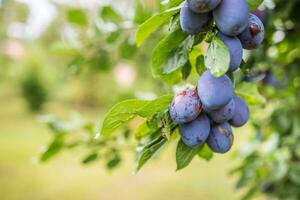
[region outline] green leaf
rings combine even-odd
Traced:
[[[215,36],[212,40],[209,47],[204,60],[206,68],[216,77],[222,76],[223,75],[228,71],[230,62],[230,55],[228,47],[227,47],[219,37]]]
[[[255,10],[262,4],[264,0],[247,0],[250,10],[254,11]]]
[[[110,44],[115,42],[118,41],[119,37],[120,39],[121,34],[120,30],[116,30],[118,31],[111,32],[108,36],[107,35],[106,42]]]
[[[175,125],[170,117],[168,108],[167,110],[166,108],[165,110],[154,114],[151,118],[147,117],[147,120],[140,124],[136,130],[135,135],[136,139],[140,139],[149,135],[153,135],[158,133],[157,132],[163,136],[164,136],[169,139],[171,134],[172,134],[176,125]]]
[[[171,7],[179,6],[184,0],[169,0],[168,2],[168,6]]]
[[[205,144],[204,144],[198,153],[198,156],[208,161],[212,159],[214,154],[213,153],[211,149]]]
[[[145,6],[143,2],[139,0],[136,0],[135,3],[135,11],[133,22],[137,24],[140,24],[144,22],[149,18],[150,18],[152,14],[151,10],[152,9],[147,6]]]
[[[200,75],[204,72],[205,72],[204,55],[203,57],[203,55],[199,55],[196,60],[196,64],[195,65],[197,73]]]
[[[88,164],[95,161],[99,158],[99,156],[97,152],[94,152],[88,155],[84,158],[83,157],[82,163],[84,164]]]
[[[142,108],[137,112],[140,116],[145,118],[153,116],[155,113],[168,109],[173,98],[173,95],[164,95],[154,100],[149,102]]]
[[[106,22],[113,22],[117,24],[119,24],[122,20],[122,19],[118,13],[110,6],[104,6],[101,11],[100,14],[101,19]]]
[[[172,95],[165,95],[151,101],[141,100],[127,100],[119,103],[112,108],[106,115],[103,124],[101,133],[104,135],[108,135],[112,133],[112,132],[132,119],[138,115],[145,118],[150,117],[156,113],[166,109],[168,108],[172,99]]]
[[[149,144],[144,147],[139,157],[137,165],[136,172],[140,170],[143,166],[158,150],[166,143],[167,139],[162,136],[160,136]]]
[[[266,100],[259,92],[256,84],[243,82],[243,83],[238,84],[238,85],[235,91],[236,94],[244,99],[247,103],[247,104],[252,105],[261,105],[265,103],[266,101]]]
[[[198,154],[199,150],[201,150],[202,146],[197,147],[195,148],[191,148],[184,144],[182,140],[180,139],[177,145],[176,154],[177,171],[178,170],[180,170],[188,166],[194,157]]]
[[[67,16],[68,21],[79,26],[86,26],[88,23],[88,19],[86,14],[84,10],[80,9],[72,9],[68,11]]]
[[[168,59],[165,66],[163,68],[162,74],[169,74],[184,66],[188,61],[188,56],[190,52],[191,52],[195,41],[195,37],[193,36],[188,36]]]
[[[188,62],[183,66],[182,71],[182,78],[185,80],[187,80],[191,72],[192,67],[190,62]]]
[[[200,75],[206,70],[204,62],[204,56],[202,54],[201,50],[198,46],[194,46],[192,50],[189,55],[189,61],[191,64],[192,68],[196,69],[196,72]]]
[[[121,156],[120,158],[119,154],[115,153],[114,152],[112,156],[106,163],[106,165],[107,169],[111,170],[119,165],[121,161]]]
[[[146,120],[140,124],[137,128],[135,133],[134,134],[137,139],[139,139],[146,136],[151,134],[152,132],[150,128],[148,127],[147,120]]]
[[[168,26],[167,30],[168,28],[168,31],[173,32],[180,29],[181,30],[179,15],[180,14],[175,14],[177,15],[172,16],[169,22]]]
[[[102,132],[100,132],[104,135],[108,135],[112,133],[115,130],[136,116],[138,111],[142,108],[149,103],[149,101],[139,100],[126,100],[115,105],[106,115],[103,123]]]
[[[64,145],[64,135],[57,135],[54,139],[49,145],[46,150],[42,153],[40,157],[40,161],[45,162],[47,161],[54,156],[60,152]]]
[[[171,86],[172,86],[181,82],[182,78],[182,74],[181,69],[179,69],[169,74],[164,74],[159,77],[160,78],[166,83]]]
[[[180,8],[180,6],[177,6],[179,7],[172,8],[160,13],[153,16],[140,25],[136,33],[136,43],[139,48],[149,36],[154,32],[161,26],[169,21],[172,16],[179,12]]]
[[[162,74],[163,69],[162,68],[170,54],[186,39],[187,35],[184,33],[179,29],[171,33],[161,40],[157,46],[155,48],[152,55],[152,69],[153,75],[158,75]]]
[[[171,138],[171,136],[176,129],[178,125],[175,124],[171,118],[169,114],[169,111],[168,111],[166,112],[165,112],[160,121],[162,122],[162,127],[160,131],[161,135],[168,139],[169,141]]]

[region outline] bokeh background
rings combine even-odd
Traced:
[[[160,4],[154,0],[115,0],[0,0],[0,176],[0,199],[6,200],[21,199],[160,199],[239,199],[243,191],[235,189],[236,178],[228,173],[240,162],[232,156],[238,147],[242,145],[253,132],[249,126],[239,129],[233,151],[225,155],[217,155],[210,161],[196,160],[185,170],[176,173],[175,152],[175,144],[163,150],[162,156],[149,162],[137,175],[133,174],[135,157],[130,153],[125,153],[126,158],[120,166],[110,171],[102,165],[101,161],[86,165],[80,163],[83,154],[81,150],[65,151],[46,163],[39,163],[38,155],[51,138],[52,131],[42,122],[43,116],[50,114],[64,120],[84,118],[93,122],[101,121],[105,112],[118,101],[131,98],[150,99],[164,93],[166,85],[161,81],[151,77],[150,58],[152,49],[159,39],[156,34],[138,51],[134,42],[134,34],[137,26],[160,8]]]

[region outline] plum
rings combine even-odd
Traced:
[[[265,74],[264,78],[261,81],[262,84],[266,86],[275,88],[279,89],[283,89],[284,87],[284,83],[278,80],[277,79],[273,72],[269,70],[268,70],[263,74]]]
[[[269,70],[265,72],[265,76],[264,77],[261,81],[263,85],[271,87],[276,87],[278,86],[277,81],[275,76],[272,72],[272,71]]]
[[[268,20],[268,14],[266,10],[262,10],[258,9],[252,12],[254,15],[255,15],[261,20],[264,25],[266,25],[266,24]]]
[[[246,28],[238,37],[239,38],[244,49],[249,49],[249,50],[257,48],[263,42],[264,36],[264,26],[260,19],[255,15],[251,13],[249,15],[249,19],[248,24]]]
[[[207,140],[207,143],[209,147],[213,152],[218,153],[224,153],[228,152],[231,148],[233,143],[234,136],[233,135],[231,126],[226,122],[222,124],[214,124],[211,128],[211,130],[209,136]]]
[[[190,35],[194,35],[198,34],[204,30],[212,19],[212,14],[210,13],[196,13],[190,10],[188,6],[187,2],[185,2],[182,7],[180,13],[180,23],[182,30],[186,33]]]
[[[197,118],[201,111],[201,105],[200,100],[197,93],[194,89],[187,89],[175,95],[171,103],[170,108],[170,115],[172,119],[174,122],[179,124],[189,122]]]
[[[229,120],[233,117],[235,110],[235,101],[232,99],[228,104],[221,108],[216,110],[210,110],[206,108],[204,108],[204,110],[215,123],[223,123]]]
[[[244,101],[244,100],[237,96],[234,97],[235,105],[235,111],[233,116],[229,121],[230,124],[234,127],[241,127],[247,123],[249,119],[249,109],[247,105]]]
[[[249,9],[248,5],[247,0],[222,0],[218,7],[214,10],[213,11],[213,16],[216,22],[216,24],[219,30],[223,33],[230,36],[235,36],[239,34],[247,27],[248,21]]]
[[[217,6],[221,1],[222,0],[187,0],[188,5],[191,10],[197,13],[205,13],[210,11],[216,8]]]
[[[232,37],[228,36],[225,35],[220,32],[218,32],[218,36],[224,43],[228,48],[230,52],[230,61],[229,72],[232,72],[238,69],[242,61],[243,53],[243,48],[239,39],[235,36]]]
[[[179,125],[179,128],[182,140],[186,145],[193,148],[204,143],[208,137],[208,136],[210,132],[210,121],[206,114],[205,113],[201,113],[196,119],[188,123],[182,124]]]
[[[223,75],[219,77],[214,77],[209,71],[205,71],[201,76],[198,82],[198,93],[201,103],[208,109],[212,110],[219,109],[229,103],[229,102],[233,97],[234,90],[232,82],[228,77],[227,75]]]

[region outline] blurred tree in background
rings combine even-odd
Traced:
[[[300,16],[298,9],[300,5],[300,1],[294,0],[287,2],[279,0],[264,2],[267,7],[266,38],[263,47],[258,50],[251,55],[247,63],[252,73],[259,73],[263,72],[263,77],[261,77],[260,90],[268,100],[264,107],[265,114],[261,115],[255,114],[259,111],[255,111],[252,117],[252,124],[256,131],[249,143],[242,148],[239,154],[242,160],[241,166],[232,171],[241,177],[236,187],[246,187],[250,188],[246,195],[246,199],[254,196],[258,192],[262,192],[279,199],[300,199],[300,193],[299,189],[300,183],[300,150],[299,146],[300,138],[299,94],[300,60],[300,39],[299,41],[300,29],[299,22]]]
[[[44,84],[50,86],[47,91],[34,91],[38,93],[47,93],[40,102],[41,105],[48,99],[69,99],[68,101],[75,102],[77,106],[89,107],[94,106],[110,106],[121,99],[132,98],[136,95],[132,91],[145,90],[159,92],[154,85],[148,84],[145,80],[151,81],[150,77],[151,71],[148,62],[143,62],[149,59],[151,49],[149,45],[138,51],[134,41],[135,27],[158,9],[157,4],[150,1],[146,2],[130,1],[128,4],[122,1],[114,3],[114,5],[93,2],[83,5],[79,3],[69,4],[44,1],[35,3],[24,1],[3,1],[1,8],[1,21],[5,22],[1,27],[1,40],[2,46],[1,63],[3,67],[1,74],[3,78],[15,79],[15,84],[19,83],[21,91],[29,87],[22,85],[27,81],[17,81],[26,79],[27,71],[39,71],[35,73],[46,75],[40,83],[34,90],[42,89]],[[115,80],[108,85],[99,84],[106,79],[110,81],[112,75]],[[30,102],[34,98],[28,98],[24,90],[25,100],[29,101],[28,105],[38,105]],[[47,14],[40,14],[39,7],[49,10]],[[125,13],[120,11],[125,8],[129,11]],[[38,110],[41,106],[37,107],[31,109]],[[119,78],[122,73],[127,75]]]
[[[45,103],[55,100],[71,102],[75,108],[85,108],[98,109],[100,114],[105,109],[122,100],[135,98],[150,101],[163,94],[175,90],[178,86],[171,88],[173,84],[194,83],[198,75],[195,68],[202,70],[193,55],[195,51],[188,54],[193,69],[184,68],[162,78],[166,83],[151,77],[151,52],[162,37],[176,26],[176,14],[171,20],[169,26],[156,31],[144,45],[137,49],[135,42],[135,34],[137,27],[154,14],[180,4],[182,0],[162,1],[135,1],[118,1],[109,4],[85,5],[72,5],[49,2],[43,6],[50,6],[50,14],[45,16],[42,30],[35,30],[29,19],[34,17],[34,6],[30,7],[20,1],[1,1],[0,16],[2,23],[0,27],[0,52],[0,83],[7,84],[9,79],[10,87],[16,87],[27,102],[29,110],[39,111]],[[237,188],[248,188],[245,199],[251,198],[258,194],[263,193],[279,199],[300,199],[300,118],[299,112],[300,90],[300,39],[299,14],[300,0],[267,0],[259,7],[264,11],[266,34],[263,46],[247,54],[240,79],[255,84],[258,90],[267,100],[262,106],[251,106],[251,125],[256,132],[246,145],[245,143],[237,154],[241,159],[241,164],[231,172],[239,176]],[[46,161],[65,149],[81,148],[85,155],[82,159],[82,163],[87,164],[103,158],[106,168],[113,169],[124,159],[122,155],[124,150],[136,151],[135,146],[144,147],[136,149],[139,157],[142,149],[149,149],[142,163],[146,162],[152,154],[167,142],[166,138],[173,142],[178,135],[170,122],[166,112],[161,112],[144,121],[139,118],[119,129],[118,133],[105,137],[99,134],[103,118],[96,122],[91,122],[78,115],[73,115],[68,122],[53,116],[44,116],[40,119],[47,124],[53,133],[53,139],[41,154],[40,161]],[[203,158],[211,159],[212,155],[209,151],[203,151],[206,155],[199,155]],[[181,81],[189,72],[192,76],[186,81]],[[169,134],[171,130],[176,132],[172,135]],[[136,129],[138,122],[142,124]],[[34,46],[30,41],[35,41]]]

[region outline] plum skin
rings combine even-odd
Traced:
[[[210,110],[206,108],[203,108],[206,113],[208,114],[212,121],[214,121],[216,123],[223,123],[229,120],[234,116],[235,110],[235,101],[232,99],[228,104],[221,108],[216,110]]]
[[[244,49],[252,50],[253,49],[258,48],[261,43],[263,42],[264,38],[264,26],[260,19],[255,15],[251,13],[249,15],[249,20],[248,24],[246,28],[238,37],[239,38]]]
[[[252,13],[258,17],[262,22],[265,26],[266,25],[268,20],[268,14],[266,10],[264,10],[256,9],[256,10],[252,12]]]
[[[198,82],[198,88],[197,86],[198,94],[200,100],[204,107],[211,110],[218,109],[224,106],[229,103],[229,101],[233,98],[234,90],[232,82],[228,77],[229,76],[225,75],[218,77],[214,77],[209,71],[205,71],[201,76]]]
[[[242,61],[243,53],[243,48],[241,43],[239,39],[235,36],[232,37],[228,36],[225,35],[220,32],[218,32],[218,36],[224,43],[228,48],[230,53],[230,59],[229,72],[232,72],[236,70],[240,67]]]
[[[187,2],[185,2],[182,7],[180,13],[180,25],[183,31],[184,32],[190,35],[194,35],[198,34],[204,30],[212,19],[212,14],[210,13],[196,13],[190,10],[188,6]]]
[[[229,121],[230,124],[234,127],[241,127],[247,123],[249,119],[249,109],[247,105],[244,100],[237,96],[234,97],[235,105],[235,111],[233,116]]]
[[[231,148],[233,143],[234,137],[233,135],[231,125],[230,127],[229,123],[226,122],[222,124],[214,124],[211,129],[209,136],[207,140],[207,143],[209,147],[213,152],[218,153],[224,153],[228,152]]]
[[[222,0],[187,0],[189,7],[193,12],[200,13],[205,13],[211,11],[216,8],[221,1]]]
[[[278,84],[278,83],[275,76],[272,72],[273,71],[267,70],[269,71],[266,71],[264,75],[265,75],[263,79],[261,81],[262,84],[266,86],[277,88],[280,88],[280,84]]]
[[[188,146],[192,148],[196,147],[204,143],[207,139],[209,135],[210,131],[210,121],[206,114],[202,112],[196,119],[188,123],[182,124],[179,125],[179,129],[181,136],[183,142]]]
[[[171,119],[176,123],[179,124],[189,122],[197,118],[201,111],[201,105],[200,100],[197,93],[194,89],[188,89],[181,92],[174,96],[170,106],[170,111],[169,111]]]
[[[222,0],[220,4],[218,6],[213,12],[213,16],[216,22],[216,24],[219,30],[223,33],[230,36],[235,36],[239,34],[247,27],[248,21],[249,6],[248,5],[247,0]]]

